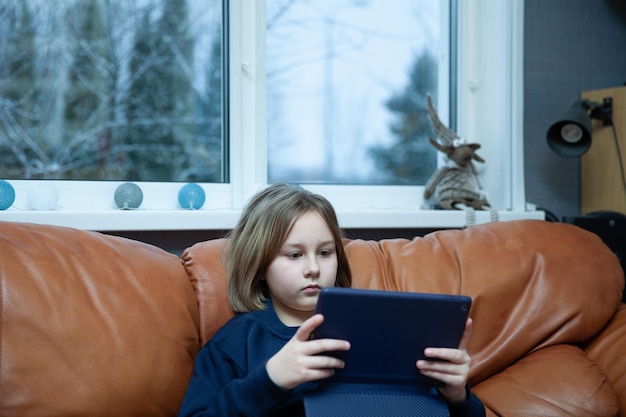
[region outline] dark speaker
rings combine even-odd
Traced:
[[[623,271],[626,271],[626,216],[620,213],[610,212],[597,212],[580,217],[564,217],[562,221],[575,225],[598,235],[609,248],[615,253],[619,260]],[[626,303],[626,287],[623,293],[622,301]]]

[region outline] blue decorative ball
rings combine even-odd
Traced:
[[[4,180],[0,180],[0,210],[5,210],[12,206],[13,202],[14,204],[16,194],[14,189],[10,183]]]
[[[137,185],[133,183],[128,182],[122,184],[118,186],[115,192],[114,197],[117,206],[123,210],[135,209],[139,207],[143,200],[143,194],[141,188]]]
[[[205,202],[206,198],[205,192],[201,186],[196,183],[188,183],[181,187],[178,194],[178,200],[181,207],[185,209],[190,209],[192,210],[201,208]]]

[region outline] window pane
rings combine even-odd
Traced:
[[[448,55],[449,45],[443,44],[441,34],[445,32],[442,1],[421,0],[317,0],[313,2],[293,0],[267,0],[268,175],[271,182],[292,181],[304,183],[414,185],[424,184],[436,168],[437,154],[427,140],[432,133],[426,110],[426,96],[429,92],[437,102],[440,82],[449,83],[449,77],[441,77],[441,57]]]
[[[222,182],[226,180],[223,172],[226,158],[224,143],[223,85],[222,0],[43,0],[39,1],[3,0],[0,5],[0,178],[19,179],[55,179]]]

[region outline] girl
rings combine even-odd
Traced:
[[[350,349],[349,341],[331,339],[309,340],[312,332],[323,320],[322,315],[314,315],[319,291],[325,287],[350,287],[351,273],[342,243],[342,235],[333,206],[323,197],[295,186],[275,184],[256,194],[245,208],[238,223],[231,233],[226,258],[226,269],[229,277],[228,294],[230,305],[238,314],[223,326],[199,353],[192,378],[179,414],[185,416],[304,416],[302,394],[315,387],[314,382],[332,375],[335,369],[344,367],[343,361],[323,353]],[[415,365],[424,373],[448,384],[440,390],[448,404],[452,415],[464,416],[485,415],[483,406],[467,387],[470,359],[465,350],[471,331],[471,320],[469,320],[459,349],[426,349],[426,355],[442,361],[420,361]]]

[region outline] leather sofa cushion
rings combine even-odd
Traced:
[[[592,417],[615,416],[619,410],[619,404],[613,388],[600,368],[591,361],[581,349],[571,345],[555,345],[534,352],[523,358],[500,373],[473,387],[474,393],[482,399],[486,408],[496,416],[521,417],[532,415],[570,416],[575,417],[583,416]]]
[[[0,322],[0,415],[29,416],[145,416],[176,415],[190,377],[198,347],[198,316],[196,299],[179,259],[156,247],[130,240],[67,228],[0,222],[0,282],[2,304]]]
[[[461,230],[440,231],[409,241],[402,239],[385,240],[377,242],[356,240],[349,243],[347,249],[356,287],[406,291],[465,294],[474,298],[470,316],[474,318],[474,329],[469,349],[473,358],[472,381],[478,382],[500,371],[531,351],[562,343],[576,344],[586,340],[598,332],[614,314],[620,302],[624,283],[618,259],[597,235],[568,224],[526,220],[525,221],[492,223]]]
[[[589,342],[583,346],[586,354],[592,360],[602,369],[615,389],[621,406],[621,410],[626,410],[626,351],[624,348],[624,342],[626,339],[626,304],[622,304],[617,312],[604,329]]]

